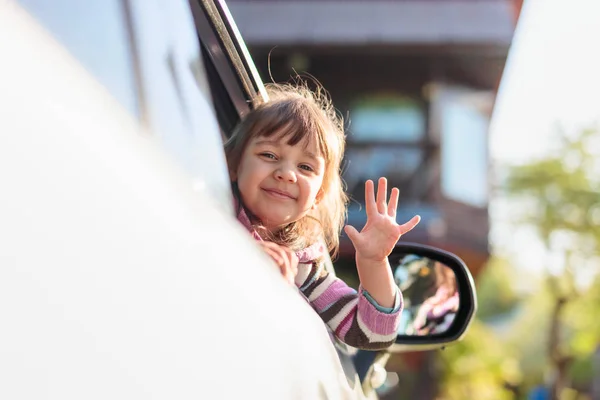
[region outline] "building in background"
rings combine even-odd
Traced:
[[[314,0],[229,0],[228,4],[264,80],[286,81],[297,74],[314,77],[329,91],[335,105],[346,118],[348,136],[344,178],[354,201],[349,208],[349,223],[360,229],[367,218],[363,210],[365,180],[386,176],[391,184],[400,188],[402,197],[397,221],[407,220],[416,213],[424,217],[418,228],[407,236],[406,240],[437,246],[455,253],[464,259],[475,276],[488,259],[488,206],[489,184],[488,128],[496,94],[521,6],[521,0],[381,0],[373,1],[337,0],[320,1]],[[348,257],[352,250],[349,240],[342,239],[341,257]]]

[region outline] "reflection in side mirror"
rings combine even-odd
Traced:
[[[429,350],[439,348],[461,339],[466,332],[475,314],[477,303],[474,283],[469,270],[462,260],[453,254],[431,246],[403,242],[397,244],[389,257],[389,261],[395,281],[402,293],[404,305],[395,345],[389,349],[394,352]]]
[[[460,298],[455,273],[445,264],[427,257],[414,254],[408,254],[400,257],[395,263],[391,264],[394,271],[394,278],[403,295],[404,301],[404,308],[398,334],[403,335],[417,335],[421,336],[445,333],[454,321],[460,305]]]

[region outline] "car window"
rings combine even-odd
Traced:
[[[26,10],[90,72],[94,75],[127,110],[132,115],[139,116],[140,105],[137,95],[132,55],[128,38],[127,25],[123,13],[122,0],[106,0],[95,2],[85,2],[74,0],[19,0],[18,3]]]
[[[195,27],[190,11],[188,2],[184,0],[132,0],[131,5],[136,44],[139,50],[142,80],[144,85],[148,112],[148,122],[153,132],[159,136],[170,153],[176,157],[194,177],[196,186],[202,190],[207,190],[222,204],[230,204],[230,186],[219,128],[213,113],[210,91],[204,75],[204,67]]]
[[[222,140],[215,116],[195,27],[187,0],[107,0],[100,2],[83,2],[75,0],[58,0],[51,2],[43,0],[19,0],[20,4],[98,80],[140,124],[158,138],[170,155],[174,157],[192,177],[195,189],[207,192],[227,209],[231,208],[229,179],[222,147]]]

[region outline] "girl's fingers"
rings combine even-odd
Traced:
[[[286,279],[290,285],[295,285],[295,275],[291,274],[290,273]]]
[[[360,235],[358,231],[354,227],[350,225],[345,225],[344,230],[350,240],[356,249],[356,247],[360,239]]]
[[[412,230],[420,221],[420,216],[416,214],[411,220],[404,224],[399,226],[400,230],[400,234],[403,235],[408,232]]]
[[[376,201],[377,205],[377,209],[380,214],[386,214],[387,192],[387,178],[381,177],[378,182],[377,199]]]
[[[280,246],[279,248],[281,252],[282,260],[280,267],[282,274],[289,283],[293,285],[295,281],[295,277],[298,271],[298,259],[296,255],[293,251],[286,247]]]
[[[277,244],[272,242],[265,241],[261,241],[260,244],[266,252],[277,265],[279,268],[281,273],[286,280],[292,284],[294,284],[295,277],[297,273],[298,265],[298,259],[295,253],[286,247]]]
[[[287,262],[289,266],[289,270],[290,270],[294,277],[297,273],[298,263],[298,258],[295,253],[291,250],[287,248],[285,253],[287,258]]]
[[[297,271],[299,260],[297,256],[294,252],[290,250],[290,257],[292,268],[293,269],[296,274],[297,272]]]
[[[274,252],[274,251],[268,253],[275,262],[279,265],[283,265],[285,262],[285,260],[279,252]]]
[[[293,284],[294,284],[295,279],[295,275],[290,269],[283,267],[285,266],[280,266],[281,272],[284,278],[288,283]]]
[[[387,211],[389,216],[395,218],[396,216],[397,209],[399,197],[399,189],[397,188],[393,188],[391,192],[390,199],[388,206],[388,210]]]
[[[374,185],[372,180],[367,180],[365,183],[365,200],[366,212],[367,216],[374,215],[372,214],[376,213],[377,207],[375,201],[374,189]]]
[[[266,253],[278,264],[281,264],[282,261],[281,254],[274,243],[265,241],[258,242],[263,248]]]

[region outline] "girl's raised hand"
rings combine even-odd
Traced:
[[[409,221],[401,225],[396,223],[396,211],[398,203],[399,191],[397,188],[393,188],[391,192],[389,203],[387,201],[387,179],[382,177],[378,182],[377,198],[375,198],[374,187],[373,181],[367,180],[365,184],[365,195],[366,203],[367,223],[359,233],[355,228],[349,225],[345,226],[345,231],[355,247],[357,258],[367,261],[384,261],[390,254],[401,236],[414,228],[420,222],[420,216],[415,216]]]

